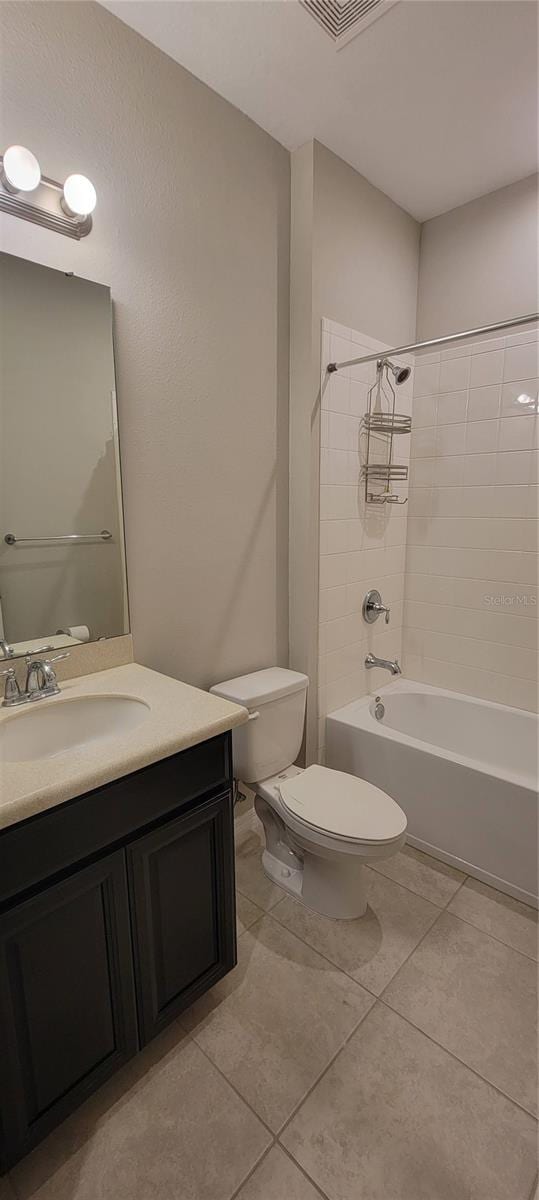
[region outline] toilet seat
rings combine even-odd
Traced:
[[[307,826],[343,840],[371,844],[392,843],[404,834],[407,824],[406,816],[400,807],[385,792],[366,781],[346,773],[317,765],[312,765],[293,777],[279,781],[279,791],[284,808],[296,819]]]

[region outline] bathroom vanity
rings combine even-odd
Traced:
[[[243,708],[133,663],[129,622],[110,290],[105,286],[10,255],[0,253],[0,314],[5,331],[0,398],[0,674],[0,858],[0,1174],[16,1162],[168,1023],[235,964],[235,929],[231,728],[248,718]]]
[[[242,709],[133,664],[62,684],[62,696],[36,704],[35,710],[0,716],[0,1118],[2,1169],[12,1165],[176,1016],[234,966],[236,959],[233,844],[233,802],[230,728],[247,717]],[[2,757],[14,724],[26,723],[26,743],[32,752],[33,729],[51,714],[63,729],[77,704],[130,698],[144,702],[148,716],[134,729],[80,742],[60,755],[5,762]],[[157,760],[124,772],[149,758]],[[187,747],[170,754],[173,745]]]

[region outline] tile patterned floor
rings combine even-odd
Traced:
[[[308,913],[262,875],[258,833],[250,831],[239,840],[237,859],[239,959],[237,968],[87,1103],[0,1184],[0,1200],[410,1200],[538,1200],[535,1049],[537,913],[411,848],[369,872],[369,911],[362,921],[335,923]]]

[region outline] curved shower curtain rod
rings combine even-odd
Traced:
[[[534,322],[539,320],[539,313],[532,313],[506,321],[484,326],[450,335],[413,344],[380,351],[376,353],[337,363],[332,361],[327,367],[328,373],[333,373],[343,368],[377,360],[381,358],[415,351],[496,331]]]

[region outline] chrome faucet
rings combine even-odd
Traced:
[[[0,672],[0,675],[6,676],[5,692],[2,707],[11,707],[33,702],[59,694],[60,690],[53,665],[57,661],[68,658],[70,653],[64,652],[50,659],[37,659],[32,656],[27,657],[26,662],[27,667],[25,688],[24,692],[20,689],[13,666]]]
[[[393,661],[380,658],[371,653],[368,653],[365,659],[365,666],[367,669],[378,668],[386,669],[394,676],[399,676],[402,672],[397,659]]]
[[[12,646],[4,639],[0,637],[0,657],[5,659],[14,658],[14,650]]]

